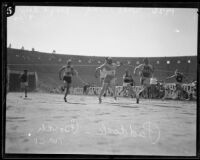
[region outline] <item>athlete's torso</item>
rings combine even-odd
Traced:
[[[176,76],[176,81],[180,83],[182,83],[183,79],[183,75],[181,73],[177,73]]]
[[[64,76],[72,76],[74,71],[73,67],[71,66],[65,66],[64,71]]]
[[[105,68],[106,76],[109,75],[111,76],[115,76],[115,72],[116,66],[115,66],[111,64],[112,65],[107,64],[103,67]]]
[[[152,69],[151,65],[143,65],[141,72],[142,76],[148,78],[150,78],[152,74]]]
[[[28,75],[24,74],[22,74],[20,78],[21,80],[21,82],[27,82],[28,78]]]

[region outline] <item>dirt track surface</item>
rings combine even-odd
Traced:
[[[84,96],[68,95],[68,103],[65,103],[61,94],[30,93],[28,99],[20,98],[21,93],[8,93],[7,97],[6,114],[6,153],[42,153],[61,154],[92,154],[125,155],[171,155],[194,156],[196,153],[196,102],[177,101],[165,100],[148,100],[142,99],[137,105],[135,99],[119,97],[117,101],[110,97],[104,98],[102,104],[98,104],[98,99],[94,96]]]

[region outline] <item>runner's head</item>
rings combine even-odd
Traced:
[[[28,72],[27,68],[26,70],[25,68],[24,73],[27,74]]]
[[[67,65],[70,66],[71,66],[72,61],[71,60],[70,58],[68,61],[67,59]]]
[[[106,57],[106,61],[108,64],[112,64],[112,58],[110,57]]]
[[[148,58],[144,58],[143,61],[144,64],[148,65],[149,63],[149,62]]]

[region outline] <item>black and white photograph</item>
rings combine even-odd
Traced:
[[[197,156],[197,88],[198,78],[197,69],[198,63],[197,59],[198,55],[198,8],[163,7],[81,6],[15,5],[14,13],[6,18],[6,68],[5,143],[5,154],[50,154],[93,155],[168,156]]]

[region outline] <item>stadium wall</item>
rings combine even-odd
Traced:
[[[23,71],[25,68],[31,72],[36,72],[38,76],[38,88],[41,88],[45,90],[49,90],[52,88],[57,88],[62,85],[62,81],[59,80],[58,74],[59,68],[65,65],[67,60],[70,59],[73,61],[74,68],[79,72],[79,78],[74,77],[72,87],[81,87],[85,84],[81,80],[91,84],[93,86],[100,86],[100,81],[94,77],[95,68],[105,62],[104,61],[105,57],[85,56],[65,55],[61,54],[57,54],[45,53],[34,51],[30,51],[18,49],[8,48],[7,51],[7,64],[11,70]],[[164,80],[167,76],[171,76],[174,72],[175,69],[178,69],[186,75],[189,81],[196,80],[197,78],[197,56],[184,56],[182,57],[150,57],[149,59],[151,64],[154,66],[155,70],[154,76],[159,80]],[[118,69],[117,74],[117,85],[122,85],[122,76],[127,68],[131,71],[133,71],[136,65],[142,63],[143,59],[142,57],[135,57],[137,58],[129,57],[113,57],[114,62],[120,61],[125,65]],[[134,79],[137,85],[139,85],[139,77],[134,75]],[[169,83],[173,83],[174,79],[166,81]]]

